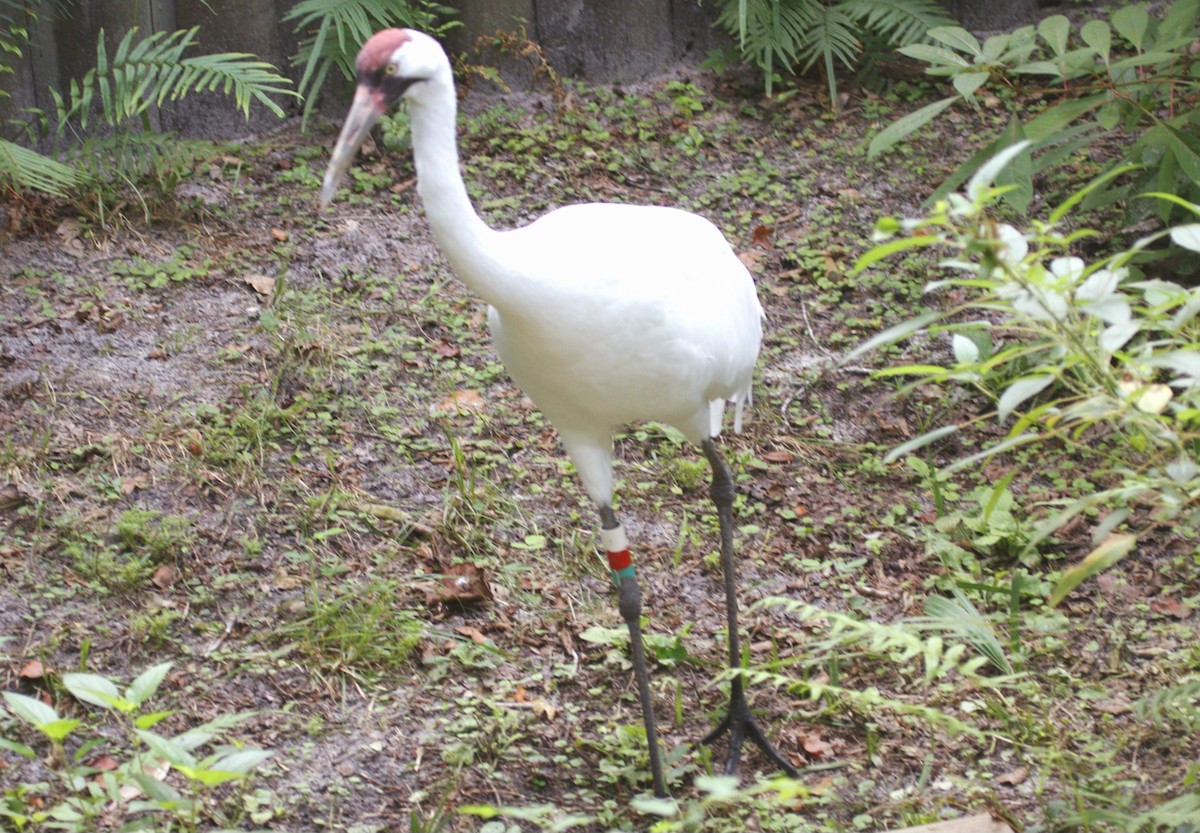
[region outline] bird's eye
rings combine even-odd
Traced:
[[[390,63],[385,66],[384,71],[385,76],[392,76],[396,74],[398,70],[396,64]]]

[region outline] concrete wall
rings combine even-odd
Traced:
[[[461,0],[453,2],[464,25],[452,33],[447,45],[453,52],[472,52],[477,38],[500,30],[515,31],[524,20],[529,38],[540,44],[553,67],[563,75],[599,82],[627,81],[651,77],[682,60],[699,60],[721,37],[710,25],[716,13],[716,0],[592,0]],[[68,14],[55,19],[52,0],[42,0],[42,13],[22,60],[13,65],[13,74],[0,74],[0,87],[12,96],[0,99],[0,121],[21,117],[26,107],[54,108],[46,89],[52,85],[63,91],[95,64],[97,38],[102,29],[110,52],[130,27],[137,25],[142,33],[200,26],[197,52],[251,52],[295,79],[298,74],[291,64],[299,38],[280,20],[296,0],[87,0],[66,4]],[[153,115],[157,127],[198,135],[233,137],[276,125],[276,118],[259,107],[248,127],[230,100],[216,95],[188,97],[165,113]],[[331,72],[328,95],[341,99],[346,93],[341,75]],[[484,54],[475,59],[503,65],[506,57]],[[516,70],[508,83],[521,87],[521,73]],[[289,101],[286,106],[297,113],[299,105]],[[10,128],[3,135],[17,137]]]

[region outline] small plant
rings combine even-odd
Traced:
[[[888,0],[884,2],[869,0],[844,0],[838,3],[819,0],[724,0],[717,23],[737,37],[742,58],[754,61],[764,73],[766,93],[770,95],[779,72],[806,71],[819,65],[828,85],[831,107],[837,108],[836,62],[849,69],[857,69],[865,58],[882,49],[899,47],[925,40],[928,29],[949,23],[950,19],[938,4],[929,0]]]
[[[291,641],[307,661],[339,672],[360,676],[380,671],[396,671],[412,663],[413,653],[425,635],[425,625],[414,613],[396,604],[397,586],[392,582],[374,581],[364,586],[339,586],[323,594],[315,582],[310,590],[305,616],[293,624],[282,626],[280,634]]]
[[[1175,0],[1158,19],[1141,4],[1125,4],[1113,9],[1107,21],[1091,19],[1075,30],[1065,16],[1053,15],[1032,26],[989,37],[982,44],[970,33],[958,27],[939,27],[928,30],[936,45],[916,43],[901,47],[900,52],[928,64],[926,74],[951,80],[956,94],[932,102],[896,121],[871,140],[868,156],[880,154],[958,102],[980,109],[985,95],[991,110],[1005,102],[1010,113],[1006,126],[936,190],[929,202],[944,198],[998,152],[1027,140],[1031,143],[1001,172],[998,182],[1013,185],[1000,198],[1023,213],[1033,199],[1033,175],[1062,165],[1082,148],[1105,146],[1127,134],[1135,137],[1104,168],[1095,182],[1105,184],[1085,196],[1082,208],[1102,207],[1123,200],[1135,216],[1155,211],[1164,222],[1181,215],[1177,203],[1137,198],[1143,191],[1165,191],[1200,203],[1200,90],[1195,82],[1197,60],[1194,45],[1200,34],[1200,0]],[[1030,107],[1032,98],[1054,102],[1042,109]],[[1131,174],[1117,179],[1114,170]]]
[[[10,691],[2,694],[12,714],[50,746],[42,765],[58,776],[58,783],[25,780],[6,790],[0,800],[0,820],[17,830],[91,831],[119,820],[127,823],[119,829],[152,829],[164,831],[193,831],[209,818],[223,827],[233,821],[211,792],[217,785],[248,780],[249,773],[272,755],[272,751],[245,747],[235,741],[222,742],[236,725],[251,716],[247,713],[221,716],[209,722],[169,737],[152,730],[172,715],[173,711],[147,711],[144,707],[156,695],[172,664],[167,662],[147,669],[123,690],[109,678],[93,673],[69,673],[62,675],[62,686],[82,703],[103,708],[108,727],[83,733],[84,719],[64,716],[42,700]],[[36,749],[18,741],[0,737],[0,748],[35,762],[40,756]],[[203,758],[196,754],[203,746],[212,750]]]
[[[1085,578],[1113,564],[1133,549],[1140,535],[1168,524],[1194,528],[1200,521],[1200,353],[1194,348],[1200,336],[1200,289],[1139,273],[1133,259],[1166,236],[1181,248],[1200,253],[1200,222],[1148,235],[1120,253],[1090,265],[1070,252],[1073,243],[1096,232],[1065,229],[1065,217],[1097,184],[1076,193],[1027,232],[989,220],[985,210],[1010,189],[994,185],[1003,170],[1029,148],[1025,141],[1003,151],[976,171],[964,195],[952,194],[919,219],[881,219],[876,230],[880,244],[860,259],[856,272],[897,252],[925,248],[950,253],[943,265],[953,276],[929,284],[930,292],[955,287],[968,299],[944,313],[928,312],[877,335],[847,358],[923,331],[949,336],[952,362],[899,365],[881,374],[912,377],[920,383],[968,384],[993,402],[994,411],[965,423],[941,426],[892,450],[887,459],[892,460],[991,416],[1013,425],[1006,438],[945,468],[946,473],[961,470],[1001,452],[1030,445],[1044,450],[1057,443],[1090,455],[1103,454],[1118,483],[1107,489],[1089,491],[1053,514],[1027,536],[1025,554],[1073,517],[1104,508],[1108,511],[1093,533],[1094,549],[1062,577],[1049,599],[1054,604]],[[1121,531],[1141,502],[1154,508],[1135,531]],[[1200,207],[1167,193],[1159,197],[1200,217]],[[1002,495],[978,519],[992,518]]]
[[[136,26],[124,35],[110,57],[102,30],[98,37],[95,66],[78,79],[73,79],[66,94],[51,87],[54,102],[53,127],[45,114],[37,111],[27,127],[34,139],[39,134],[53,134],[58,152],[65,152],[70,161],[67,166],[25,150],[0,145],[0,176],[19,187],[30,187],[65,196],[89,195],[94,201],[94,211],[102,221],[119,201],[118,192],[129,186],[142,204],[148,221],[152,205],[137,187],[149,181],[154,187],[151,198],[169,197],[198,157],[209,151],[210,143],[183,139],[151,129],[150,110],[199,91],[216,91],[233,96],[236,106],[248,117],[251,103],[258,102],[280,117],[285,113],[273,97],[292,94],[289,80],[276,72],[272,66],[242,52],[187,56],[183,54],[196,44],[198,28],[153,33],[137,40]],[[69,150],[62,149],[63,141],[84,135],[95,117],[108,129],[106,136],[94,131]]]

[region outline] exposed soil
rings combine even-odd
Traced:
[[[367,153],[353,195],[321,214],[314,205],[330,133],[308,138],[292,129],[201,161],[182,188],[178,219],[144,226],[133,208],[106,228],[61,206],[12,202],[0,284],[0,626],[4,689],[45,694],[63,712],[86,713],[51,681],[81,665],[126,681],[154,662],[175,661],[157,706],[177,710],[160,728],[173,733],[225,713],[254,711],[234,737],[277,753],[253,778],[256,815],[230,786],[212,796],[212,816],[244,829],[477,830],[483,822],[445,807],[548,805],[594,817],[579,830],[646,829],[654,822],[629,806],[648,786],[637,702],[610,583],[594,548],[594,514],[546,423],[505,375],[488,342],[484,310],[449,273],[422,218],[407,153]],[[751,800],[712,809],[703,830],[873,829],[991,810],[1021,825],[1057,827],[1083,804],[1142,808],[1181,795],[1198,741],[1131,712],[1133,701],[1196,672],[1197,559],[1193,532],[1171,533],[1073,594],[1060,612],[1023,600],[1019,635],[1037,690],[980,688],[956,676],[925,684],[921,664],[863,650],[832,664],[806,661],[825,624],[753,603],[774,595],[881,623],[902,623],[957,580],[1007,587],[1018,564],[1010,554],[980,551],[957,573],[926,546],[935,508],[930,488],[904,464],[880,465],[879,454],[954,415],[987,410],[964,393],[893,394],[895,388],[834,360],[865,337],[920,310],[927,268],[916,262],[848,278],[880,214],[913,215],[923,195],[973,151],[981,124],[952,117],[895,157],[866,162],[864,141],[900,112],[870,97],[835,119],[802,95],[773,104],[692,74],[625,91],[573,91],[561,121],[538,96],[476,103],[462,143],[468,178],[481,211],[496,226],[514,226],[556,205],[588,199],[681,204],[720,223],[755,274],[769,323],[747,430],[722,437],[739,477],[740,591],[751,661],[790,675],[941,710],[993,734],[974,739],[932,728],[927,721],[760,683],[750,687],[756,711],[811,793],[774,804]],[[724,609],[703,457],[659,428],[634,427],[615,442],[620,510],[636,550],[655,662],[653,684],[675,797],[695,809],[709,756],[691,746],[721,715]],[[1062,497],[1096,474],[1067,456],[1023,469],[1011,488],[1030,503]],[[1030,573],[1046,576],[1089,548],[1091,519],[1045,546]],[[51,780],[43,764],[0,751],[0,786]],[[1001,479],[1011,459],[959,478],[960,492]],[[928,463],[955,460],[979,434],[933,447]],[[773,773],[752,748],[743,758],[743,785]],[[2,730],[37,745],[11,718],[0,715]],[[936,359],[946,347],[924,342],[910,348]],[[18,676],[36,658],[46,673]]]

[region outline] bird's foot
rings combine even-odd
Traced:
[[[729,709],[720,723],[700,741],[704,745],[709,745],[728,731],[729,735],[729,748],[724,770],[725,774],[735,774],[739,762],[741,749],[745,740],[749,739],[760,748],[769,760],[790,777],[794,778],[798,777],[798,772],[774,747],[766,738],[753,715],[746,700],[740,676],[733,680]]]

